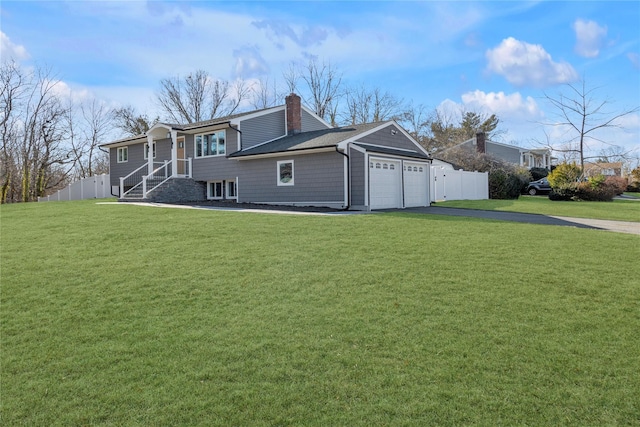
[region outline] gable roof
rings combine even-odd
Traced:
[[[337,147],[340,143],[351,140],[357,145],[369,151],[388,154],[427,159],[430,157],[425,154],[416,151],[386,147],[362,143],[358,143],[354,140],[386,125],[391,125],[396,123],[392,121],[386,122],[377,122],[340,127],[301,133],[284,137],[230,154],[229,157],[237,158],[244,157],[280,153],[289,153],[298,151],[331,148]]]

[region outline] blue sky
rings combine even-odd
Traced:
[[[357,2],[223,2],[11,1],[3,0],[0,6],[1,53],[3,60],[12,57],[25,66],[44,65],[51,67],[76,99],[96,97],[114,105],[131,104],[153,116],[156,109],[153,98],[160,79],[202,68],[214,76],[228,80],[265,78],[282,80],[282,71],[292,62],[314,56],[329,62],[343,73],[345,84],[382,88],[407,102],[454,111],[459,108],[496,114],[503,120],[501,140],[531,147],[546,139],[539,123],[553,121],[552,109],[543,100],[543,93],[556,94],[567,83],[574,83],[584,76],[589,87],[598,87],[597,98],[611,101],[610,110],[628,109],[640,106],[640,2],[554,2],[419,2]],[[629,149],[640,149],[640,114],[633,114],[621,120],[624,130],[609,130],[598,137]],[[562,138],[557,130],[546,129],[551,138]],[[592,152],[607,146],[593,141]]]

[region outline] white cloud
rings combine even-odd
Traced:
[[[518,117],[522,118],[535,119],[540,118],[542,114],[535,100],[529,96],[525,98],[518,92],[506,95],[503,91],[486,93],[477,89],[475,91],[466,93],[462,95],[462,100],[465,106],[475,109],[482,109],[496,114],[500,117],[508,117],[513,118]]]
[[[531,44],[510,37],[505,39],[496,48],[487,50],[486,55],[488,62],[487,70],[503,76],[511,83],[517,86],[531,86],[540,88],[558,84],[571,82],[578,79],[578,74],[568,62],[555,62],[542,46]]]
[[[24,46],[13,43],[10,39],[5,33],[0,31],[0,56],[3,62],[13,60],[20,62],[29,58],[29,54]]]
[[[601,27],[594,21],[585,21],[581,19],[577,19],[573,24],[573,28],[576,34],[576,40],[575,51],[578,55],[589,58],[597,57],[599,54],[605,38],[607,34],[607,26]]]

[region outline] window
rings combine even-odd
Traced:
[[[225,130],[214,132],[214,133],[195,135],[195,158],[201,157],[223,155],[226,153],[226,143]]]
[[[394,164],[390,164],[389,166],[390,170],[394,170],[395,169],[395,165]]]
[[[144,146],[144,159],[147,160],[148,158],[148,151],[149,153],[148,143],[145,143]],[[153,158],[156,158],[156,145],[157,144],[153,143]]]
[[[277,161],[277,186],[290,186],[294,185],[294,160],[287,160],[285,161]]]
[[[208,199],[222,199],[223,197],[223,182],[221,181],[217,181],[215,182],[209,182],[207,186],[207,195]]]
[[[227,198],[229,199],[233,199],[237,198],[236,184],[235,181],[227,181],[226,192]]]
[[[126,147],[119,147],[117,150],[117,162],[119,163],[123,163],[128,161],[128,147],[124,146]]]

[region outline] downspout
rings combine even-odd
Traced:
[[[112,189],[113,191],[113,187],[109,181],[110,191],[111,196],[119,198],[120,197],[119,193],[118,195],[113,194]],[[105,151],[101,146],[98,146],[98,149],[103,152],[109,155],[110,157],[110,152],[109,150]]]
[[[346,204],[344,210],[349,210],[350,206],[350,194],[351,190],[350,181],[350,160],[349,155],[348,155],[343,152],[339,151],[338,146],[337,144],[336,146],[336,152],[344,156],[347,160],[347,176],[345,177],[347,181],[347,185]],[[348,150],[349,145],[347,144],[346,150],[347,149]]]

